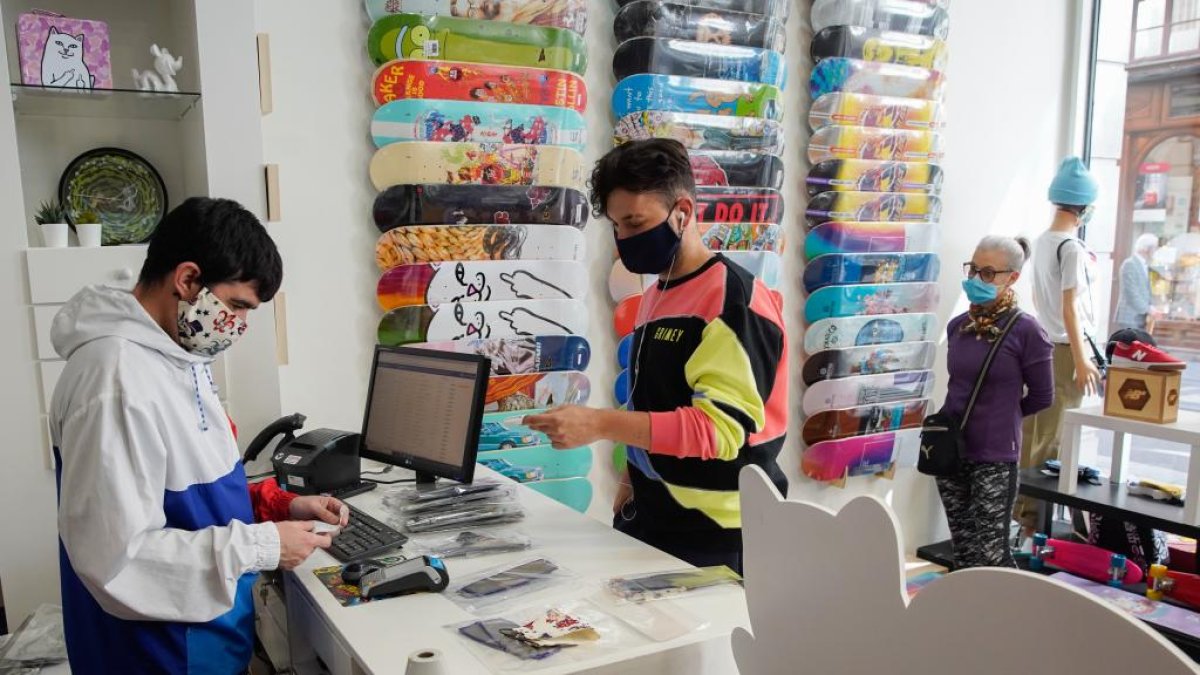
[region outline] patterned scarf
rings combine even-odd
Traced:
[[[1012,288],[1008,288],[989,306],[971,304],[968,310],[968,319],[961,328],[962,333],[974,332],[977,339],[984,339],[990,343],[994,342],[1003,331],[1003,322],[999,320],[1007,315],[1009,311],[1017,305],[1017,297]]]

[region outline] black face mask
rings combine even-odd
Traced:
[[[667,219],[655,227],[645,232],[626,238],[616,238],[616,245],[619,256],[626,269],[636,274],[662,274],[672,265],[681,244],[681,238],[673,229],[669,221],[673,209],[668,214]]]

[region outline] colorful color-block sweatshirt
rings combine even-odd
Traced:
[[[739,469],[750,463],[761,467],[785,495],[788,482],[775,461],[785,440],[788,407],[787,344],[780,297],[743,269],[718,254],[694,273],[648,289],[642,299],[632,351],[634,358],[629,409],[651,413],[651,447],[629,449],[630,476],[639,515],[650,528],[692,539],[699,532],[714,545],[740,545]]]

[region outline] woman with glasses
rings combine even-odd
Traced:
[[[1001,342],[964,428],[965,452],[954,475],[936,479],[951,531],[955,569],[980,566],[1015,567],[1008,538],[1008,527],[1017,492],[1022,418],[1050,406],[1053,396],[1052,345],[1036,319],[1018,309],[1013,287],[1030,252],[1026,240],[992,235],[979,242],[971,261],[965,263],[963,287],[970,304],[968,311],[950,320],[947,329],[949,387],[942,412],[962,420],[987,356],[1008,325],[1014,322]]]

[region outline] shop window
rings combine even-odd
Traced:
[[[1200,0],[1138,0],[1136,5],[1132,53],[1132,60],[1137,61],[1172,58],[1194,52],[1200,52]]]

